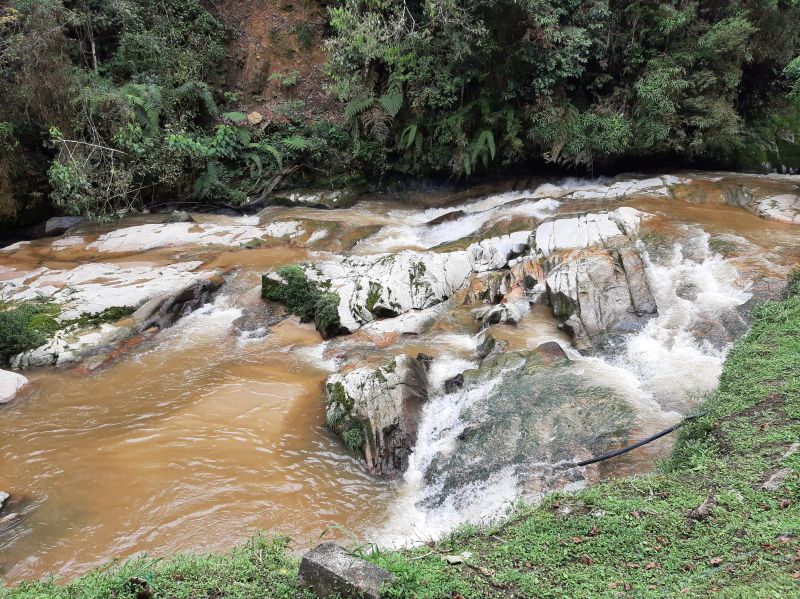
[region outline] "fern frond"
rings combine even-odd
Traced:
[[[283,138],[281,141],[284,146],[290,150],[300,152],[304,151],[310,148],[312,144],[307,138],[299,135],[294,135]]]
[[[346,106],[344,116],[347,121],[351,121],[368,109],[373,106],[375,99],[374,97],[362,97],[360,98],[355,98],[349,101]]]
[[[387,88],[386,92],[378,100],[388,115],[393,118],[398,114],[403,104],[404,99],[401,84],[394,84]]]

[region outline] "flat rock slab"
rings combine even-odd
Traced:
[[[333,597],[367,599],[379,599],[381,586],[393,578],[391,573],[369,562],[354,556],[335,543],[329,542],[320,545],[303,556],[298,573],[298,586],[313,590],[320,598]]]

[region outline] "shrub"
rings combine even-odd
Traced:
[[[340,327],[340,320],[338,314],[339,295],[333,292],[323,292],[316,283],[308,279],[302,267],[295,265],[280,268],[277,272],[283,281],[277,281],[265,275],[262,279],[262,299],[282,303],[290,313],[300,316],[301,322],[314,322],[318,331],[326,338],[337,333]]]
[[[52,304],[44,302],[23,304],[0,312],[0,360],[6,363],[14,356],[42,345],[59,329],[59,325],[55,318],[58,313],[58,308]]]

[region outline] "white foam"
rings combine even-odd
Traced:
[[[430,209],[423,211],[391,211],[396,221],[404,223],[385,226],[374,235],[358,243],[355,253],[367,253],[386,252],[404,248],[426,249],[465,238],[475,233],[492,220],[500,218],[506,219],[521,218],[544,218],[553,214],[560,204],[556,200],[548,199],[526,201],[511,207],[505,207],[508,203],[531,197],[529,192],[509,192],[505,194],[499,194],[470,203],[445,209]],[[434,225],[426,224],[435,218],[456,211],[461,211],[466,213],[461,217]]]
[[[642,331],[627,338],[625,350],[615,361],[617,365],[632,373],[641,381],[645,390],[661,401],[682,402],[691,396],[708,392],[716,388],[728,346],[720,348],[692,334],[691,326],[702,320],[717,321],[724,312],[734,310],[752,297],[747,288],[736,286],[737,272],[734,267],[721,256],[710,251],[708,244],[709,235],[702,233],[693,239],[693,257],[683,257],[683,244],[676,244],[670,256],[660,264],[654,263],[647,252],[643,252],[649,282],[658,306],[658,315],[647,323]],[[678,289],[690,285],[697,291],[695,299],[686,299],[678,296]]]

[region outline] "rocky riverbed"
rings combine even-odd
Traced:
[[[310,538],[333,523],[377,543],[415,542],[440,534],[458,523],[491,517],[516,498],[582,486],[600,477],[646,470],[668,440],[609,465],[575,468],[569,464],[637,440],[680,419],[714,385],[727,349],[746,330],[752,302],[776,295],[786,274],[800,261],[800,177],[681,172],[657,177],[620,177],[611,180],[517,181],[456,194],[430,192],[374,197],[340,209],[319,208],[324,202],[285,199],[256,216],[144,215],[112,224],[77,223],[59,236],[0,249],[0,291],[8,307],[31,301],[46,303],[57,327],[42,345],[12,357],[0,377],[0,447],[9,460],[0,482],[21,517],[0,527],[0,540],[9,548],[0,559],[0,573],[13,580],[54,570],[71,575],[99,561],[133,552],[223,548],[260,527]],[[128,499],[115,492],[126,479],[137,491]],[[77,527],[96,531],[88,544]],[[94,471],[91,485],[78,487]]]

